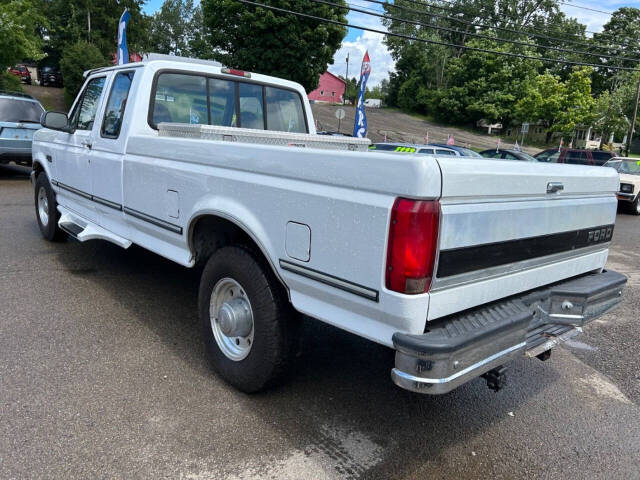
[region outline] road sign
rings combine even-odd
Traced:
[[[340,108],[336,110],[335,115],[338,120],[340,120],[344,118],[346,114],[344,109]]]
[[[527,122],[523,123],[522,122],[521,133],[525,134],[528,133],[529,129],[529,123],[525,123]]]

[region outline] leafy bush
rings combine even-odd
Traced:
[[[8,73],[9,72],[5,72],[0,74],[0,90],[9,91],[23,91],[19,77]]]
[[[107,61],[98,48],[87,42],[81,41],[74,44],[68,45],[64,50],[60,64],[64,85],[66,105],[71,105],[84,82],[83,72],[87,70],[107,65]]]

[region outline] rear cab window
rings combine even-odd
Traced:
[[[148,118],[150,127],[157,129],[157,125],[162,122],[173,123],[201,124],[298,133],[307,133],[308,129],[302,99],[298,91],[252,82],[219,77],[211,75],[167,72],[160,71],[155,77]]]

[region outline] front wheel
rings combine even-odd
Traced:
[[[284,374],[292,358],[299,333],[299,317],[288,302],[284,290],[269,267],[252,251],[242,246],[223,247],[214,253],[207,262],[202,274],[199,292],[199,312],[208,353],[215,371],[226,381],[240,390],[249,393],[260,391],[276,383]]]
[[[43,237],[50,241],[58,241],[66,239],[66,234],[58,227],[58,222],[60,215],[57,209],[57,205],[54,192],[45,173],[41,173],[36,177],[35,188],[35,212],[39,228]]]

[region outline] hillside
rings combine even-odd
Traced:
[[[382,142],[386,133],[388,142],[423,143],[425,134],[429,131],[429,142],[434,143],[446,143],[449,134],[453,134],[456,145],[472,147],[479,149],[495,148],[497,143],[497,137],[449,126],[445,126],[423,120],[393,109],[367,109],[368,137],[374,142]],[[343,107],[326,104],[312,104],[313,115],[318,123],[318,129],[334,131],[338,130],[338,121],[335,116],[335,111],[339,108],[344,108],[346,115],[341,122],[341,133],[352,133],[355,117],[355,111],[352,105]],[[529,153],[537,153],[540,149],[525,147],[523,150]],[[504,148],[511,148],[514,144],[503,142],[500,145]]]

